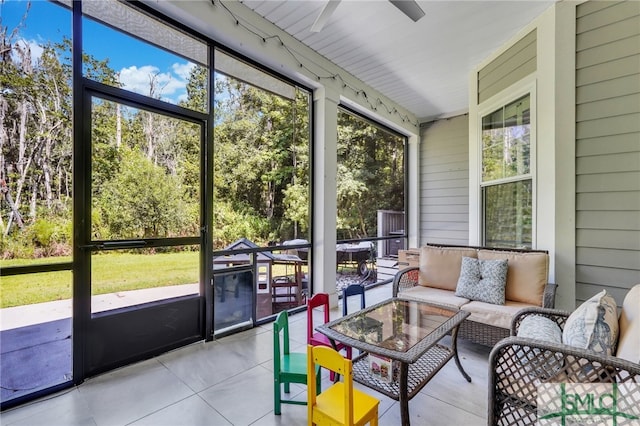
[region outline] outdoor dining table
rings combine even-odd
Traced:
[[[455,311],[422,302],[393,298],[319,326],[315,329],[325,335],[334,343],[339,342],[360,350],[360,354],[353,361],[353,376],[354,380],[399,401],[402,426],[410,425],[408,401],[416,395],[449,360],[453,357],[459,370],[467,381],[471,383],[471,378],[464,370],[460,362],[457,351],[457,333],[459,325],[470,313],[461,310]],[[448,346],[442,342],[443,337],[451,333],[451,342]]]

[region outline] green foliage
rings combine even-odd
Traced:
[[[32,243],[32,239],[30,233],[26,232],[15,232],[6,236],[3,234],[0,240],[1,258],[4,259],[23,258],[23,259],[35,257],[35,247]]]
[[[359,117],[341,110],[338,115],[338,144],[337,197],[337,236],[339,240],[376,236],[377,232],[377,210],[385,210],[404,211],[404,138],[392,134]]]
[[[487,186],[483,188],[485,224],[485,240],[487,245],[499,247],[532,248],[532,202],[531,179],[501,184]]]
[[[232,78],[217,75],[215,80],[214,167],[213,176],[215,237],[217,246],[225,245],[244,236],[266,246],[268,241],[295,238],[309,230],[310,146],[310,94],[295,88],[295,99],[289,99]],[[200,235],[203,143],[198,125],[139,108],[128,107],[95,95],[91,99],[91,111],[90,156],[91,238],[98,240]],[[59,43],[42,42],[43,54],[34,62],[25,49],[19,50],[20,29],[3,28],[1,36],[7,53],[1,63],[0,81],[7,110],[6,119],[2,124],[10,143],[2,146],[4,163],[0,176],[4,176],[17,208],[25,219],[25,226],[20,230],[15,226],[1,242],[5,256],[37,256],[71,251],[71,210],[54,207],[69,202],[72,191],[72,94],[71,39],[65,38]],[[187,84],[187,99],[179,103],[183,107],[202,112],[209,111],[209,69],[199,65],[191,69]],[[84,52],[82,69],[83,77],[115,87],[122,86],[108,58],[99,60]],[[10,212],[3,203],[1,224],[6,227]]]
[[[33,237],[32,240],[37,246],[49,246],[54,238],[55,230],[54,224],[49,222],[45,219],[37,219],[32,226]]]
[[[16,230],[0,241],[0,249],[3,259],[20,258],[36,258],[66,255],[70,254],[72,245],[72,224],[70,219],[65,219],[70,216],[70,210],[67,210],[66,214],[49,212],[41,213],[36,220],[28,224],[21,230]]]
[[[103,221],[108,224],[109,232],[109,238],[124,239],[129,238],[149,238],[173,236],[180,233],[181,229],[186,224],[187,210],[182,195],[181,184],[177,177],[166,174],[162,168],[153,164],[138,151],[125,148],[122,154],[122,161],[125,166],[108,182],[104,186],[103,190],[96,197],[97,206],[99,207]]]
[[[221,249],[227,246],[237,240],[244,237],[259,245],[265,245],[276,236],[270,230],[270,222],[265,218],[261,218],[254,212],[247,208],[245,212],[233,206],[227,201],[221,200],[215,204],[214,225],[214,248]]]
[[[206,113],[208,110],[207,84],[208,72],[207,68],[196,64],[190,72],[186,88],[187,92],[187,100],[180,103],[183,107]]]
[[[225,236],[220,240],[232,242],[240,238],[255,234],[259,244],[271,240],[280,241],[297,237],[297,233],[308,229],[309,171],[309,129],[308,125],[309,105],[308,95],[298,91],[295,101],[281,97],[225,76],[216,75],[216,112],[214,137],[214,185],[216,204],[223,202],[232,210],[238,212],[245,224],[232,225],[225,219],[215,217],[215,234]],[[225,208],[216,209],[217,216]],[[268,223],[268,233],[262,228]]]
[[[365,182],[357,179],[354,175],[354,171],[346,168],[345,164],[339,163],[337,175],[337,193],[338,205],[337,228],[344,238],[353,238],[354,235],[358,235],[362,229],[362,226],[366,226],[363,222],[363,212],[365,211],[369,192]],[[362,230],[366,233],[366,229]]]
[[[104,110],[114,105],[110,102],[93,108],[93,113],[92,140],[93,144],[92,159],[92,191],[94,195],[97,194],[98,189],[103,188],[106,183],[114,176],[118,173],[122,158],[117,146],[113,143],[112,136],[115,123],[107,123]]]
[[[296,235],[293,235],[292,238],[299,238],[298,232],[301,234],[305,234],[309,229],[309,205],[310,207],[308,185],[293,184],[289,184],[284,191],[285,218],[296,224]]]
[[[482,182],[489,182],[495,180],[522,175],[530,172],[530,127],[529,94],[483,117],[482,150]]]

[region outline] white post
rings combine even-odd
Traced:
[[[314,292],[324,292],[330,294],[330,306],[335,307],[339,303],[336,291],[336,251],[337,199],[337,123],[339,96],[326,87],[314,91],[315,138],[314,143],[314,201],[313,230],[314,234],[313,249],[313,261],[312,268]]]

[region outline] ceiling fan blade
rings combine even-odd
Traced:
[[[416,22],[426,14],[419,6],[416,1],[410,0],[388,0],[406,15]]]
[[[323,9],[316,19],[310,30],[312,32],[320,32],[333,13],[337,7],[341,0],[329,0],[325,5]]]

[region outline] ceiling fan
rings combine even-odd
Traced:
[[[388,0],[390,2],[415,22],[416,22],[426,14],[414,0]],[[331,16],[341,1],[342,0],[328,0],[324,7],[316,19],[310,30],[312,32],[320,32]]]

